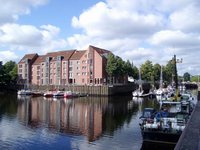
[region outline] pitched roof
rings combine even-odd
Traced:
[[[90,45],[89,46],[89,50],[91,48],[95,50],[101,55],[107,53],[111,53],[111,51],[100,48]]]
[[[23,63],[24,63],[24,60],[27,59],[31,59],[31,60],[36,56],[38,56],[38,54],[36,53],[32,54],[27,54],[20,60],[18,64]]]
[[[34,65],[39,65],[40,63],[45,61],[46,56],[44,55],[42,55],[38,57],[33,64]]]
[[[63,56],[64,57],[63,60],[65,61],[69,60],[69,59],[75,51],[76,50],[68,50],[64,51],[52,52],[46,54],[45,56],[48,57],[52,57],[52,60],[56,60],[56,57],[59,56]]]
[[[75,51],[71,57],[70,56],[70,60],[78,60],[83,56],[86,51],[87,50],[82,50],[84,51]]]

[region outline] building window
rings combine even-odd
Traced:
[[[72,67],[69,67],[69,71],[72,71]]]
[[[22,65],[19,65],[19,68],[22,68]]]
[[[86,72],[82,72],[82,75],[87,75],[87,73]]]
[[[88,53],[88,58],[91,58],[92,56],[92,54],[90,53]]]
[[[82,70],[86,70],[87,67],[86,66],[82,66]]]
[[[22,69],[19,69],[19,73],[22,73]]]
[[[84,79],[82,79],[82,83],[84,83]]]
[[[70,73],[69,76],[71,79],[73,77],[73,73]]]
[[[37,66],[37,70],[41,69],[40,68],[40,66]]]
[[[82,64],[86,64],[86,60],[84,60],[83,59]]]

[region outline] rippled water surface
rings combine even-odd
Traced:
[[[69,149],[92,150],[96,149],[100,150],[111,149],[132,149],[136,150],[141,149],[142,145],[145,146],[142,139],[139,126],[139,118],[144,107],[160,107],[156,100],[142,99],[132,99],[132,97],[111,97],[113,98],[105,97],[85,97],[74,99],[56,99],[50,98],[46,99],[42,97],[33,98],[31,97],[17,97],[14,93],[0,96],[0,149]]]

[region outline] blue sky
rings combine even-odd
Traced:
[[[92,45],[110,50],[115,54],[126,60],[128,59],[138,66],[142,64],[147,60],[164,65],[171,59],[174,54],[183,59],[183,63],[178,65],[178,71],[180,75],[188,71],[191,75],[200,74],[200,66],[198,61],[200,54],[200,0],[177,0],[173,1],[165,0],[112,0],[106,0],[102,1],[96,0],[79,1],[65,0],[12,0],[0,0],[0,61],[5,62],[9,60],[13,60],[17,62],[27,53],[34,53],[43,54],[54,51],[76,49],[80,50],[85,49],[90,45]]]
[[[77,1],[71,0],[58,0],[60,1],[54,0],[49,0],[46,5],[44,5],[40,7],[34,8],[32,9],[30,14],[29,15],[25,15],[18,20],[19,24],[30,24],[38,27],[44,24],[50,24],[59,27],[62,31],[60,34],[61,37],[66,38],[66,37],[71,35],[74,33],[79,32],[73,29],[71,25],[71,20],[73,16],[78,16],[85,10],[96,4],[100,0],[88,0],[83,2],[82,0],[75,0]]]

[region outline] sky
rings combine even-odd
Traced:
[[[41,55],[49,52],[74,49],[81,50],[85,49],[90,45],[109,50],[120,57],[124,60],[129,60],[138,67],[143,64],[146,60],[150,60],[153,64],[158,63],[165,66],[170,59],[175,55],[179,59],[183,59],[182,63],[177,64],[178,74],[181,75],[188,71],[191,75],[199,75],[200,73],[200,14],[200,0],[109,0],[100,1],[98,0],[88,0],[84,1],[78,0],[6,0],[0,0],[0,61],[6,62],[12,60],[18,62],[26,53],[37,53]]]

